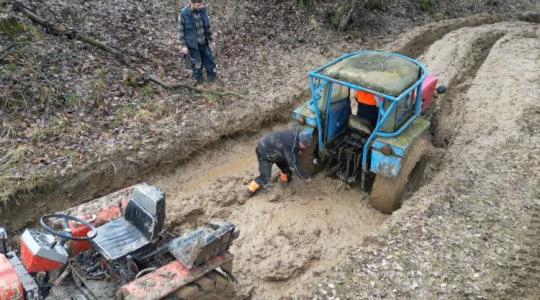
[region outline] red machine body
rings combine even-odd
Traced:
[[[174,261],[157,269],[157,270],[139,278],[121,287],[120,292],[125,299],[138,300],[153,300],[162,299],[166,296],[171,294],[180,287],[200,278],[210,271],[228,263],[232,264],[234,257],[231,253],[226,254],[212,258],[207,263],[200,267],[194,267],[190,269],[185,266],[179,261]]]
[[[93,226],[98,227],[110,221],[118,218],[122,216],[122,210],[125,205],[124,203],[121,203],[122,208],[118,205],[114,205],[102,209],[95,215],[91,217],[88,216],[84,217],[79,217],[80,219],[88,221],[94,219],[90,222]],[[71,245],[71,249],[72,255],[76,256],[83,252],[91,250],[91,245],[89,241],[73,241]],[[69,224],[72,236],[77,237],[86,237],[88,232],[90,231],[90,228],[81,225],[71,221]]]
[[[426,111],[431,105],[433,101],[434,92],[436,89],[438,81],[438,79],[435,75],[431,74],[430,73],[424,81],[422,87],[421,95],[422,101],[422,112]]]
[[[27,271],[31,273],[52,271],[60,268],[66,264],[68,259],[68,254],[63,247],[57,244],[56,243],[54,236],[36,230],[28,229],[22,234],[20,242],[21,260]]]
[[[228,251],[232,241],[238,237],[233,224],[225,222],[212,223],[181,235],[173,234],[163,230],[165,218],[165,195],[156,188],[146,185],[137,185],[133,189],[130,201],[113,201],[124,192],[109,196],[110,201],[92,205],[93,210],[82,207],[76,214],[84,216],[79,218],[66,214],[58,213],[43,216],[40,220],[43,229],[26,229],[20,237],[20,252],[8,251],[6,245],[7,237],[5,229],[0,228],[0,300],[58,299],[60,295],[72,293],[86,297],[88,291],[98,299],[111,299],[114,294],[123,295],[125,299],[162,299],[219,267],[228,275],[232,272],[233,255]],[[74,289],[68,285],[64,286],[57,283],[65,279],[58,271],[65,267],[69,268],[74,284],[82,284],[84,289]],[[87,233],[92,230],[97,233],[89,238]],[[90,241],[72,239],[75,237],[90,239]],[[77,258],[68,262],[69,257]],[[117,290],[120,283],[122,290]]]
[[[5,255],[0,253],[0,300],[23,300],[25,295],[22,283],[20,280],[14,267],[10,262]]]
[[[71,250],[72,254],[76,256],[83,252],[87,251],[91,249],[91,245],[89,241],[73,241],[71,245]],[[69,226],[71,231],[72,236],[77,237],[86,237],[88,232],[91,230],[88,227],[84,226],[79,226],[74,222],[69,222]]]

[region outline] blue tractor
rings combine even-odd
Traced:
[[[293,111],[293,119],[311,133],[316,141],[313,152],[315,165],[322,170],[347,182],[360,184],[366,192],[370,192],[370,204],[383,213],[391,213],[400,207],[403,193],[409,177],[414,168],[430,147],[429,120],[423,114],[431,105],[435,91],[444,93],[444,86],[437,87],[437,78],[429,73],[423,65],[414,59],[395,53],[368,51],[363,51],[345,55],[308,73],[311,99]]]

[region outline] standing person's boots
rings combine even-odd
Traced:
[[[193,85],[200,85],[204,83],[204,78],[202,70],[202,68],[198,68],[200,69],[196,69],[193,71],[193,75],[192,77],[193,81]]]

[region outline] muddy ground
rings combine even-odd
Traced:
[[[243,186],[255,175],[256,163],[253,151],[257,137],[231,140],[201,155],[172,174],[158,176],[150,181],[168,191],[172,220],[170,226],[179,229],[189,228],[215,218],[223,218],[236,222],[242,234],[232,249],[237,256],[235,267],[239,282],[238,296],[264,299],[309,297],[314,292],[321,298],[343,299],[360,298],[430,298],[436,297],[507,298],[537,298],[540,272],[538,257],[540,196],[539,183],[539,108],[536,94],[540,88],[538,73],[540,44],[538,24],[521,22],[501,22],[452,30],[430,44],[420,58],[449,88],[449,94],[441,97],[431,113],[434,150],[425,164],[423,173],[414,178],[419,190],[410,195],[403,209],[390,217],[382,215],[367,205],[367,194],[329,178],[318,178],[312,184],[304,185],[298,182],[286,187],[277,185],[267,193],[248,200],[243,195]]]
[[[140,87],[128,87],[110,84],[104,92],[111,102],[105,105],[107,113],[84,106],[71,108],[84,117],[71,119],[69,111],[51,113],[37,106],[37,115],[30,110],[7,116],[10,121],[22,118],[26,127],[16,128],[15,132],[28,132],[38,124],[70,133],[91,134],[77,143],[67,134],[32,141],[31,135],[12,138],[11,149],[18,149],[30,142],[46,147],[27,147],[3,172],[18,170],[65,171],[52,193],[48,190],[43,193],[58,200],[45,203],[21,202],[26,216],[2,214],[2,223],[13,229],[19,228],[41,212],[59,209],[140,180],[155,184],[168,193],[168,228],[184,230],[216,217],[235,222],[242,234],[233,247],[239,297],[261,299],[317,297],[334,299],[377,298],[538,298],[540,215],[538,127],[540,111],[537,101],[540,86],[539,69],[539,27],[535,22],[506,21],[507,16],[487,15],[441,22],[414,29],[393,43],[352,41],[336,38],[331,31],[324,31],[326,41],[334,41],[337,47],[324,47],[312,38],[287,45],[293,26],[282,28],[286,34],[277,40],[269,39],[254,51],[245,52],[243,41],[248,32],[222,47],[224,80],[257,101],[227,101],[220,103],[187,93],[177,93],[153,87],[151,97]],[[420,188],[409,197],[402,209],[390,217],[379,213],[367,205],[365,193],[329,178],[317,178],[308,186],[295,181],[288,187],[276,186],[268,192],[248,200],[242,195],[243,187],[256,173],[254,146],[261,133],[285,126],[282,122],[292,106],[303,99],[305,72],[310,68],[342,53],[366,46],[397,51],[419,58],[450,88],[448,94],[439,99],[431,114],[435,149],[425,164],[425,172],[414,178]],[[94,78],[101,76],[95,67],[109,63],[106,82],[121,82],[123,69],[76,42],[59,40],[38,31],[36,42],[60,51],[64,47],[86,53],[77,62],[93,57],[100,63],[91,63],[88,71]],[[158,26],[172,26],[173,20],[151,21],[148,36],[167,42],[160,46],[148,46],[150,52],[168,62],[174,53],[170,46],[175,36],[162,37]],[[101,24],[97,12],[82,21],[63,16],[62,21],[98,32],[114,41],[106,32],[111,27],[129,36],[129,30],[117,23]],[[259,19],[263,10],[248,6],[249,16],[234,24],[232,30]],[[300,21],[308,37],[321,28],[321,23]],[[155,105],[170,108],[164,114],[136,114]],[[87,113],[89,118],[97,118],[93,130],[79,131]],[[74,144],[88,147],[75,147],[73,156],[53,154]],[[69,167],[68,161],[55,161],[61,157],[85,158]],[[47,17],[74,15],[39,9]],[[136,108],[126,116],[120,110],[129,104]],[[260,37],[266,27],[248,33]],[[182,68],[177,63],[161,73]],[[156,69],[162,62],[144,62]],[[292,24],[302,18],[295,15],[288,21]],[[68,123],[54,123],[54,115]],[[234,135],[247,129],[250,135]],[[189,161],[178,166],[177,162],[190,157]],[[166,8],[153,6],[167,15]],[[24,178],[31,173],[13,174]],[[124,2],[119,10],[130,7]],[[173,74],[172,79],[187,75]],[[123,95],[112,93],[122,89]],[[44,8],[40,1],[35,8]]]
[[[232,249],[237,256],[235,267],[239,282],[238,295],[243,298],[265,299],[310,297],[314,291],[319,298],[343,299],[362,298],[537,298],[540,269],[538,248],[540,196],[539,183],[539,109],[536,94],[540,87],[537,69],[540,50],[538,24],[521,22],[502,22],[493,24],[459,28],[438,37],[419,58],[449,87],[449,93],[439,99],[431,114],[434,149],[424,167],[424,173],[413,178],[419,189],[409,196],[403,208],[390,217],[382,215],[367,205],[367,194],[329,178],[317,178],[314,183],[306,185],[296,182],[286,187],[277,185],[267,193],[248,200],[243,195],[243,186],[255,175],[256,162],[253,150],[258,136],[231,140],[201,155],[172,174],[161,175],[149,181],[167,190],[171,211],[170,227],[178,229],[190,228],[214,218],[223,218],[236,222],[242,234]]]
[[[259,135],[253,137],[227,141],[210,152],[202,154],[172,174],[162,175],[148,179],[151,183],[164,189],[168,196],[168,224],[172,230],[187,230],[213,219],[226,219],[234,223],[241,233],[231,249],[235,256],[235,274],[239,282],[238,295],[243,298],[251,297],[261,299],[309,293],[306,284],[344,259],[347,252],[360,243],[366,235],[383,223],[388,217],[379,213],[368,205],[366,196],[357,189],[352,189],[340,181],[326,178],[317,179],[308,185],[295,181],[285,187],[276,183],[270,191],[250,199],[245,196],[245,184],[256,175],[256,159],[253,150]]]

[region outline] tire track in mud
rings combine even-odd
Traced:
[[[440,169],[444,161],[445,152],[462,124],[455,124],[455,120],[459,120],[463,114],[463,103],[467,99],[466,95],[474,78],[485,61],[494,45],[504,36],[505,32],[498,30],[485,30],[485,34],[476,34],[477,28],[466,26],[459,27],[444,24],[434,31],[428,30],[427,41],[431,42],[436,36],[440,39],[429,45],[418,37],[413,39],[420,44],[425,51],[418,59],[422,61],[428,61],[428,70],[433,73],[439,75],[440,84],[447,86],[447,92],[443,95],[438,95],[434,106],[428,114],[431,121],[431,129],[432,143],[435,148],[430,150],[427,156],[422,159],[411,173],[404,201],[412,197],[417,190],[424,185],[428,185],[433,177]],[[446,38],[466,41],[463,47],[458,43],[449,45],[448,56],[443,59],[438,58],[439,62],[433,62],[433,58],[439,55],[440,43],[447,43]],[[477,24],[478,20],[485,20],[489,26],[494,21],[499,20],[500,16],[474,19],[468,18],[459,21],[458,25],[470,25]],[[460,66],[448,71],[448,64],[453,63]],[[435,64],[432,69],[430,64]],[[430,51],[431,47],[436,50]],[[445,62],[447,57],[449,61]]]
[[[473,47],[474,51],[469,54],[470,62],[461,71],[458,75],[449,82],[448,86],[447,93],[440,98],[438,107],[436,112],[432,119],[432,133],[434,137],[434,146],[440,148],[447,148],[450,144],[453,138],[459,131],[460,126],[448,126],[449,123],[454,123],[453,121],[460,118],[463,113],[463,104],[467,97],[466,95],[476,75],[481,67],[484,63],[493,47],[505,34],[504,32],[492,32],[481,36],[474,42]]]
[[[506,18],[500,15],[499,15],[478,15],[474,16],[442,21],[418,27],[403,35],[404,36],[390,45],[389,49],[410,57],[418,57],[425,53],[428,48],[437,41],[442,39],[444,35],[465,27],[477,27],[500,22]]]

